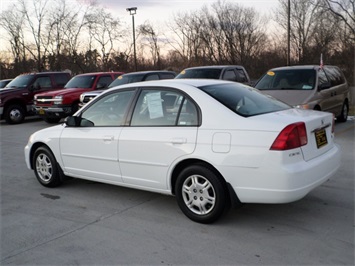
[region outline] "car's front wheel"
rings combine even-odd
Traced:
[[[61,184],[62,180],[60,174],[56,159],[52,153],[49,149],[43,146],[38,148],[35,152],[33,158],[33,165],[35,174],[37,179],[43,186],[48,187],[55,187]]]
[[[13,104],[6,108],[5,115],[5,119],[8,124],[17,124],[21,123],[24,119],[25,115],[25,112],[22,106],[17,104]]]
[[[211,169],[199,164],[197,165],[192,165],[184,169],[179,175],[176,182],[175,190],[175,194],[179,206],[184,214],[189,218],[194,221],[202,223],[211,223],[217,220],[221,216],[228,205],[227,202],[227,192],[225,188],[224,181]]]

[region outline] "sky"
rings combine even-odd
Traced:
[[[132,24],[132,18],[125,8],[133,7],[137,7],[137,12],[134,18],[136,27],[149,21],[158,31],[160,34],[166,27],[167,23],[173,21],[174,15],[187,12],[200,10],[205,5],[210,6],[219,0],[96,0],[96,3],[100,6],[104,7],[113,14],[113,17],[118,18],[124,26],[125,24],[128,29]],[[263,15],[272,16],[272,11],[277,8],[279,0],[226,0],[227,2],[234,3],[247,7],[252,7],[256,9],[256,11]],[[0,12],[9,9],[15,1],[13,0],[0,0]],[[84,3],[92,1],[92,0],[66,0],[70,3],[77,4],[76,1],[80,1]],[[6,46],[5,39],[0,37],[0,47]],[[3,33],[2,29],[0,29],[0,35],[4,34]],[[32,0],[24,0],[31,2]]]
[[[172,20],[174,16],[180,12],[187,12],[201,9],[205,5],[209,6],[213,3],[217,2],[217,0],[96,0],[98,4],[111,10],[113,14],[122,19],[128,16],[127,21],[131,21],[129,14],[126,10],[126,8],[133,7],[137,7],[137,12],[135,16],[135,22],[137,25],[142,24],[146,21],[149,21],[154,24],[163,24],[170,20]],[[254,7],[259,12],[264,15],[271,15],[272,10],[276,8],[278,4],[278,0],[228,0],[228,2],[240,4],[241,6],[250,7]],[[84,2],[88,0],[80,0]]]

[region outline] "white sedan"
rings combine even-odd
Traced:
[[[318,111],[294,109],[248,86],[233,82],[213,80],[194,80],[182,79],[146,82],[115,87],[103,93],[71,117],[68,117],[65,123],[38,131],[31,136],[25,149],[25,157],[28,168],[33,169],[39,182],[46,187],[54,187],[60,185],[67,176],[166,194],[175,195],[182,212],[192,220],[203,223],[209,223],[218,219],[227,208],[235,203],[286,203],[298,200],[332,176],[340,166],[340,150],[334,142],[334,118],[332,114]]]

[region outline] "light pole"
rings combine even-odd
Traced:
[[[137,71],[137,65],[136,50],[135,35],[135,31],[134,16],[136,13],[137,7],[133,7],[129,8],[126,8],[126,11],[130,12],[130,15],[132,15],[132,19],[133,35],[133,39],[134,53],[134,57],[135,71]]]

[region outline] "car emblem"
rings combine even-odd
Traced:
[[[324,126],[324,122],[325,123],[323,119],[321,121],[322,126],[323,124]]]

